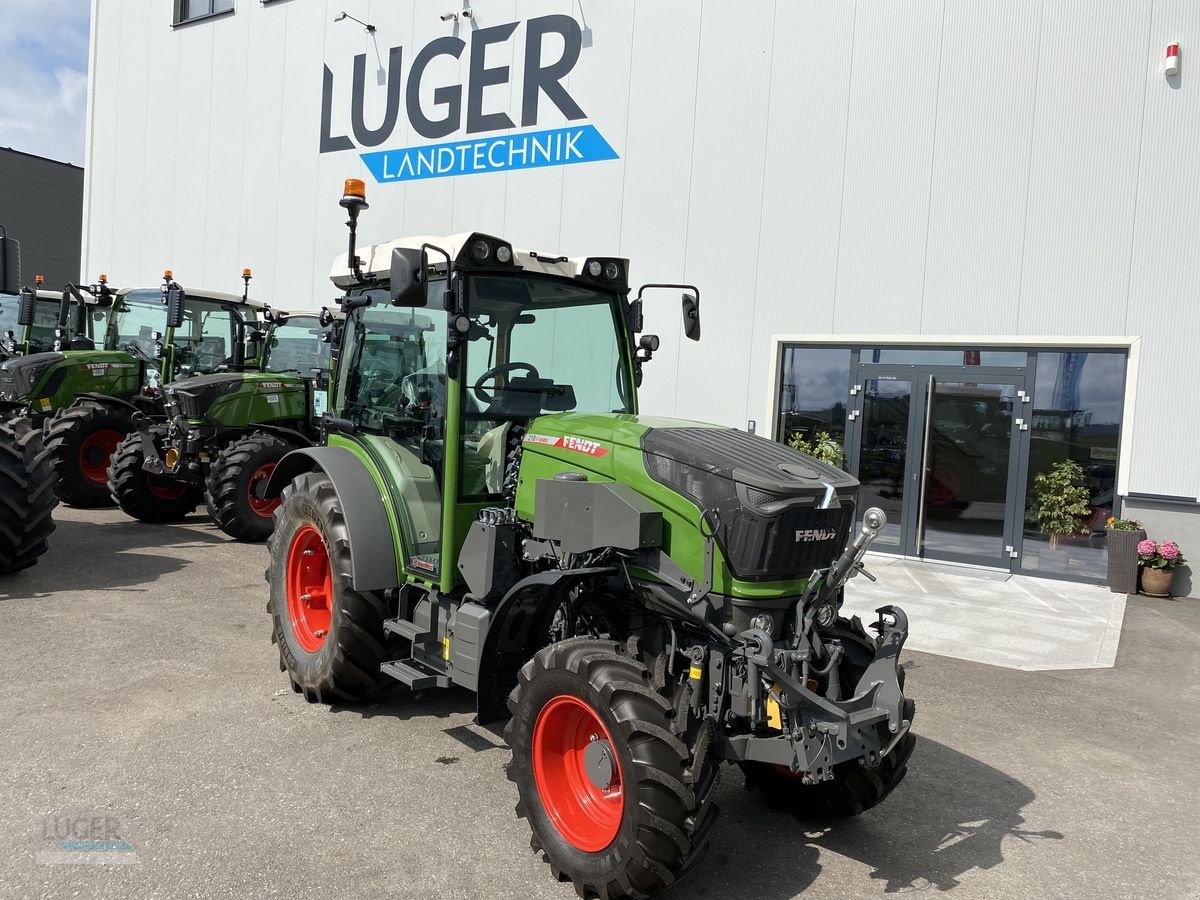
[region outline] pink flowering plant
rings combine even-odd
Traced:
[[[1137,547],[1138,561],[1140,567],[1170,570],[1183,565],[1187,562],[1179,547],[1176,543],[1169,541],[1158,543],[1149,539],[1139,542]]]

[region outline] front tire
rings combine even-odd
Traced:
[[[51,514],[58,501],[53,490],[53,479],[46,451],[40,439],[40,432],[34,429],[27,419],[19,419],[0,425],[0,540],[0,574],[12,573],[32,566],[48,549],[48,537],[55,527]]]
[[[671,729],[674,709],[667,697],[655,687],[651,670],[614,641],[576,638],[554,643],[538,652],[520,671],[519,683],[508,698],[512,719],[504,732],[513,754],[507,777],[518,786],[517,815],[529,821],[532,848],[541,851],[556,878],[572,881],[580,896],[597,895],[608,900],[645,897],[675,882],[702,854],[715,810],[710,801],[716,782],[716,763],[707,752],[707,741],[695,741],[691,747]]]
[[[181,521],[194,511],[201,501],[199,490],[186,482],[175,478],[153,474],[142,469],[145,457],[140,433],[135,431],[127,436],[117,447],[110,460],[108,487],[113,501],[130,516],[145,523],[165,523]]]
[[[386,658],[383,622],[387,614],[385,605],[376,595],[355,591],[351,584],[352,552],[345,520],[332,481],[324,472],[303,473],[284,489],[268,545],[271,560],[266,575],[271,589],[267,609],[272,618],[272,643],[278,643],[281,669],[287,672],[294,690],[311,702],[358,701],[374,692],[384,680],[378,668]]]
[[[223,532],[239,541],[258,542],[266,540],[273,530],[273,514],[280,501],[261,496],[261,491],[277,464],[294,446],[270,433],[254,433],[233,441],[223,448],[212,465],[207,481],[206,502],[213,520]]]
[[[65,504],[82,508],[108,507],[113,502],[108,487],[108,470],[111,456],[125,436],[134,430],[131,412],[123,408],[91,402],[83,402],[68,408],[58,410],[45,425],[45,440],[55,481],[55,492]]]

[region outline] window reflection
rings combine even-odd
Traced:
[[[1039,352],[1031,422],[1029,469],[1022,565],[1028,571],[1101,579],[1105,578],[1106,560],[1104,525],[1114,506],[1117,461],[1124,397],[1125,355],[1121,352]],[[1050,471],[1053,464],[1071,458],[1085,470],[1090,497],[1090,515],[1081,523],[1082,533],[1060,538],[1054,551],[1050,549],[1048,536],[1038,532],[1033,484],[1036,474]]]
[[[840,445],[844,446],[846,419],[846,402],[849,390],[850,350],[845,348],[814,348],[788,347],[784,349],[780,403],[780,417],[776,433],[785,443],[797,435],[810,442],[818,432],[826,432]]]

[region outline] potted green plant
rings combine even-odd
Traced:
[[[1109,516],[1106,525],[1106,532],[1108,576],[1109,587],[1112,592],[1130,594],[1136,592],[1139,567],[1138,544],[1146,539],[1146,533],[1138,520],[1116,518]]]
[[[1148,596],[1159,597],[1170,597],[1175,570],[1187,562],[1176,543],[1169,541],[1158,543],[1152,540],[1147,539],[1140,542],[1137,547],[1138,563],[1142,570],[1142,593]]]
[[[789,447],[832,465],[841,468],[843,456],[842,446],[828,432],[819,431],[809,441],[802,432],[795,432],[787,442]]]
[[[1050,471],[1037,474],[1034,480],[1034,495],[1036,506],[1036,517],[1040,532],[1049,535],[1050,550],[1055,550],[1061,536],[1086,533],[1085,521],[1090,513],[1090,497],[1083,468],[1076,462],[1069,459],[1060,461],[1052,465]]]

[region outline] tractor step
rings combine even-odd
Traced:
[[[383,623],[383,628],[386,633],[396,634],[413,642],[422,642],[430,636],[430,630],[406,619],[386,619]]]
[[[422,690],[432,687],[449,687],[451,683],[449,676],[435,671],[415,659],[384,661],[380,667],[380,671],[402,682],[414,691]]]

